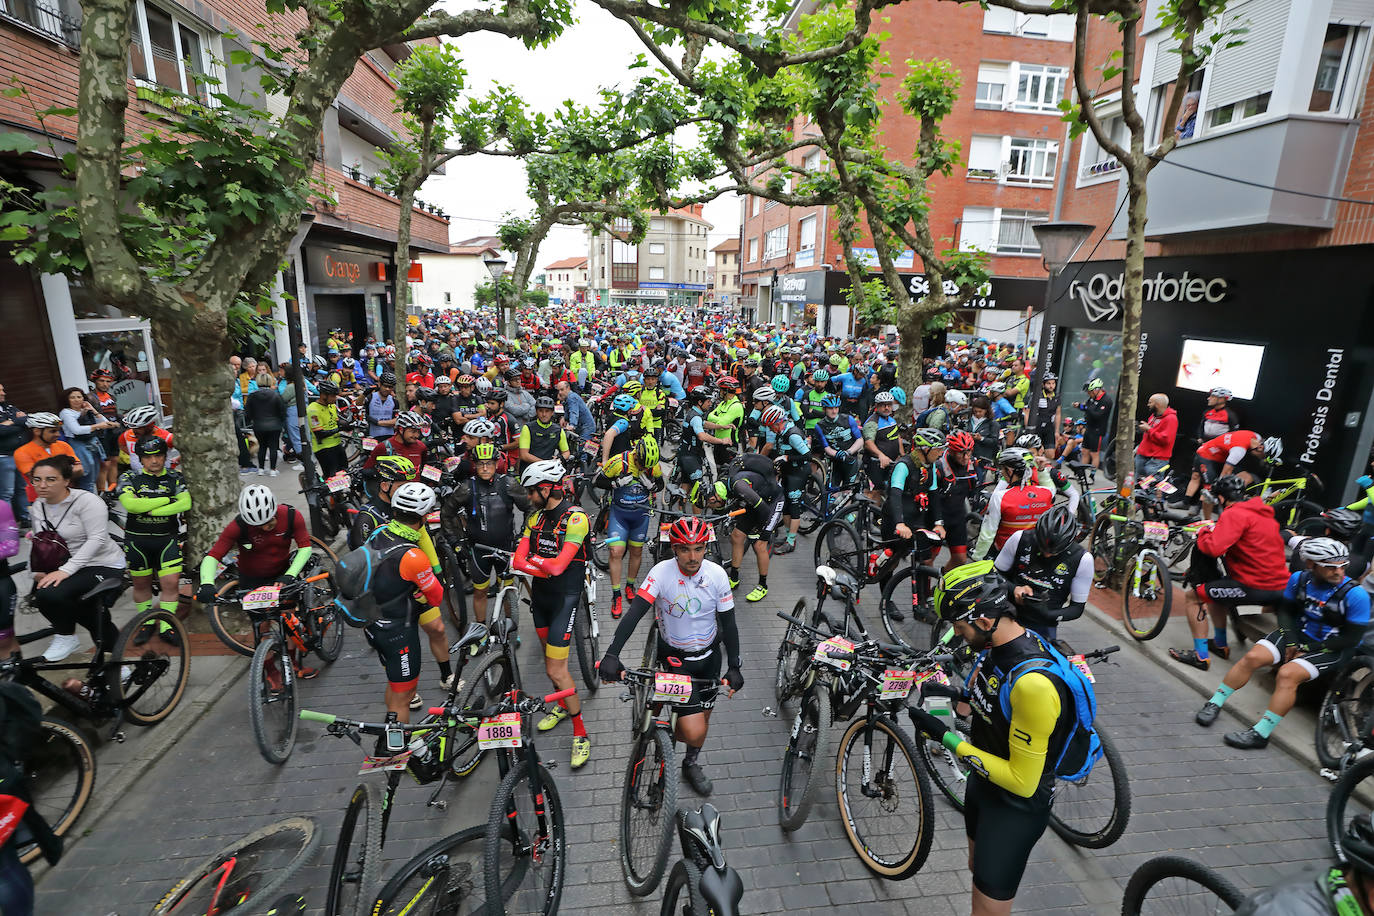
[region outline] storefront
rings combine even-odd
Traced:
[[[1046,281],[1037,279],[994,277],[966,306],[953,313],[948,336],[980,337],[993,341],[1020,344],[1035,340],[1039,333],[1040,316],[1027,317],[1043,305]],[[849,336],[857,331],[847,303],[850,276],[842,270],[807,274],[789,274],[780,278],[780,283],[794,277],[807,277],[804,301],[815,306],[813,324],[823,336]],[[926,296],[930,290],[925,274],[901,272],[909,293],[915,300]],[[954,295],[958,291],[953,281],[946,281],[946,295]],[[881,275],[873,272],[867,279],[878,279]]]
[[[1350,481],[1363,472],[1374,436],[1374,424],[1367,423],[1374,381],[1374,250],[1369,246],[1216,256],[1148,259],[1145,266],[1139,399],[1141,412],[1150,393],[1163,392],[1178,411],[1181,425],[1173,464],[1188,466],[1208,389],[1227,386],[1244,428],[1284,439],[1286,464],[1309,463],[1330,487],[1318,501],[1331,505],[1351,493]],[[1086,380],[1096,375],[1114,394],[1120,373],[1122,262],[1072,264],[1057,280],[1041,338],[1038,372],[1055,371],[1065,402],[1079,398]]]
[[[304,317],[303,336],[312,352],[324,354],[330,329],[342,328],[358,347],[369,335],[379,341],[392,337],[392,320],[394,249],[319,244],[308,238],[301,248],[301,260],[304,265],[304,291],[308,317]]]

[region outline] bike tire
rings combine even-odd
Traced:
[[[294,746],[298,725],[296,714],[296,675],[288,654],[283,647],[280,633],[272,632],[261,640],[250,663],[249,704],[251,725],[261,756],[270,763],[280,765],[288,759]],[[270,684],[275,670],[280,679],[280,687]]]
[[[1115,524],[1108,513],[1104,512],[1097,517],[1092,530],[1089,549],[1094,565],[1094,584],[1105,587],[1113,587],[1116,582],[1115,562],[1120,538]]]
[[[170,916],[175,913],[213,912],[219,909],[213,903],[231,887],[236,894],[231,908],[238,909],[255,900],[267,905],[278,898],[282,889],[310,859],[320,844],[320,835],[314,820],[304,817],[291,817],[247,834],[201,862],[168,890],[151,912],[151,916]],[[283,864],[264,861],[273,857],[279,847],[292,856]],[[227,876],[221,869],[232,862],[232,871]],[[190,902],[202,899],[206,901],[204,907]],[[247,878],[261,880],[259,884]]]
[[[795,697],[801,674],[805,669],[807,661],[802,650],[808,642],[803,629],[795,623],[789,623],[786,629],[778,650],[775,668],[775,700],[780,712],[786,703]],[[806,620],[806,599],[798,599],[791,615],[799,620]]]
[[[228,604],[213,603],[206,607],[209,623],[212,630],[225,646],[237,654],[251,658],[256,647],[255,621],[238,603]],[[230,579],[217,590],[217,596],[222,596],[238,588],[238,579]]]
[[[938,741],[922,736],[921,740],[917,741],[917,748],[923,764],[935,787],[958,810],[963,811],[969,767]],[[967,720],[956,719],[951,726],[963,738],[967,741],[971,731]]]
[[[702,871],[689,859],[684,858],[676,862],[669,873],[660,910],[660,916],[681,916],[685,913],[706,915],[709,911],[699,891]]]
[[[189,678],[189,636],[176,613],[158,608],[139,613],[121,631],[106,665],[114,702],[123,708],[124,716],[131,724],[146,727],[162,721],[169,716],[184,694]],[[146,626],[153,633],[142,646],[135,645],[136,638]]]
[[[383,808],[381,790],[375,783],[359,783],[355,788],[345,811],[331,867],[324,916],[364,916],[369,912],[369,906],[376,898],[374,890],[380,882]]]
[[[1319,516],[1326,510],[1321,505],[1311,500],[1294,498],[1289,498],[1275,503],[1273,507],[1276,519],[1282,527],[1293,527],[1303,520],[1315,516]]]
[[[1330,769],[1339,769],[1348,750],[1364,746],[1364,736],[1370,734],[1369,728],[1374,722],[1374,658],[1366,654],[1359,654],[1338,670],[1331,679],[1321,702],[1315,728],[1316,753],[1321,766]]]
[[[918,871],[923,865],[931,849],[934,827],[933,802],[929,781],[918,750],[909,735],[884,715],[872,719],[875,733],[881,733],[888,743],[881,755],[874,741],[871,769],[863,764],[863,731],[868,719],[860,717],[851,722],[841,739],[836,756],[836,795],[846,835],[859,858],[871,872],[888,880],[903,880]],[[913,807],[917,824],[900,827],[892,852],[880,851],[877,832],[866,828],[867,813],[878,815],[874,823],[892,823],[881,819]],[[866,770],[877,778],[880,758],[885,759],[891,751],[893,769],[887,775],[892,783],[881,797],[869,799],[860,790]],[[917,789],[911,793],[906,775],[894,772],[904,764]],[[850,755],[858,747],[859,757],[851,761]],[[857,776],[859,783],[851,787],[848,780]]]
[[[508,901],[515,900],[517,911],[522,914],[538,913],[547,916],[558,913],[566,870],[565,826],[559,793],[553,779],[544,766],[538,765],[538,778],[550,826],[550,834],[537,858],[528,850],[530,834],[520,822],[520,803],[530,803],[531,791],[524,786],[530,779],[529,762],[521,759],[509,771],[496,791],[489,811],[484,844],[484,888],[487,916],[505,916]],[[526,888],[531,862],[548,867],[548,876],[538,888]],[[512,877],[524,860],[524,872],[514,884]],[[512,849],[512,854],[504,857],[510,864],[503,869],[502,849]],[[506,887],[512,887],[511,895],[505,896]],[[524,851],[515,852],[517,845]]]
[[[1150,859],[1137,868],[1128,881],[1123,897],[1121,916],[1136,916],[1157,911],[1154,907],[1146,908],[1147,901],[1152,897],[1157,901],[1166,898],[1185,905],[1179,912],[1201,912],[1183,902],[1183,893],[1164,893],[1175,886],[1181,890],[1189,885],[1197,885],[1197,890],[1187,894],[1203,907],[1208,907],[1214,897],[1224,908],[1212,908],[1213,913],[1235,912],[1247,898],[1234,884],[1206,865],[1183,857],[1167,855]]]
[[[798,531],[804,535],[809,535],[819,527],[826,518],[824,502],[827,494],[827,486],[825,475],[812,463],[809,468],[803,490],[802,509]],[[810,511],[812,506],[816,507],[816,511]]]
[[[620,861],[626,885],[632,896],[643,897],[653,892],[662,878],[673,838],[679,790],[679,780],[672,738],[659,728],[651,728],[639,735],[632,748],[621,793],[620,842]],[[648,812],[643,830],[636,830],[631,818],[638,812]]]
[[[398,916],[423,913],[467,915],[485,912],[485,883],[480,873],[484,865],[486,825],[477,825],[444,837],[423,850],[397,869],[378,892],[374,903],[366,912],[372,916]],[[506,880],[512,894],[524,872],[515,871]]]
[[[331,664],[341,656],[346,626],[339,616],[337,609],[333,607],[322,607],[311,612],[315,614],[314,624],[317,635],[315,654],[327,664]]]
[[[317,514],[320,528],[320,533],[325,541],[333,541],[338,535],[341,529],[334,509],[327,498],[328,494],[320,494],[326,499],[320,506]]]
[[[828,751],[828,732],[831,722],[829,685],[816,681],[802,699],[784,757],[778,794],[779,823],[784,831],[791,832],[799,828],[805,821],[814,802],[818,783],[818,765],[823,765]]]
[[[459,635],[465,633],[468,627],[469,615],[461,566],[457,556],[445,537],[441,536],[435,542],[445,580],[445,590],[441,603],[443,613]]]
[[[1347,807],[1356,790],[1361,789],[1364,782],[1374,776],[1374,755],[1368,755],[1356,761],[1345,769],[1336,780],[1328,797],[1325,814],[1327,838],[1338,858],[1343,860],[1342,843],[1351,818],[1346,817]],[[1359,801],[1359,815],[1369,817],[1369,807]]]
[[[884,629],[892,640],[916,652],[923,652],[930,649],[931,625],[934,621],[933,608],[917,604],[915,584],[910,566],[903,566],[892,574],[882,586],[880,605],[880,615]],[[901,620],[894,619],[893,612],[901,615]]]
[[[862,560],[863,542],[855,528],[843,519],[832,519],[820,527],[813,548],[813,557],[816,567],[825,566],[848,571],[857,578],[862,578],[865,572]]]
[[[464,686],[458,699],[458,705],[463,708],[484,707],[497,703],[511,688],[511,679],[509,663],[503,652],[486,655],[471,673],[463,672]],[[486,753],[477,743],[475,732],[468,732],[460,735],[458,745],[454,748],[449,760],[450,771],[456,776],[466,777],[476,770]]]
[[[1082,784],[1060,780],[1050,814],[1050,826],[1065,842],[1084,848],[1097,849],[1109,847],[1120,838],[1128,825],[1131,809],[1131,798],[1124,760],[1106,732],[1095,726],[1102,745],[1103,757],[1097,762],[1088,778]],[[1112,810],[1107,818],[1090,817],[1078,818],[1076,810],[1071,812],[1068,820],[1063,817],[1066,806],[1086,805],[1081,799],[1088,794],[1090,785],[1092,794],[1101,795],[1097,788],[1110,780],[1112,800]],[[1108,770],[1107,780],[1102,779],[1101,767],[1105,764]]]
[[[1172,579],[1166,560],[1155,551],[1147,549],[1136,554],[1127,565],[1122,581],[1122,619],[1128,634],[1138,641],[1152,640],[1164,629],[1169,617],[1173,593]]]
[[[574,609],[573,634],[579,665],[587,691],[594,694],[601,686],[596,667],[600,659],[598,639],[591,632],[590,613],[584,591],[579,596],[578,601]]]
[[[595,516],[590,533],[592,539],[591,558],[596,568],[606,573],[609,569],[609,547],[606,542],[605,537],[607,532],[610,508],[609,504],[602,506]]]
[[[71,829],[89,801],[95,781],[96,763],[90,744],[78,729],[65,721],[51,717],[44,717],[41,722],[41,732],[30,748],[23,767],[23,777],[33,808],[42,815],[56,836],[65,836]],[[21,861],[28,865],[42,854],[36,843],[31,842],[18,847]]]
[[[281,895],[263,911],[263,916],[303,916],[307,909],[307,900],[302,894],[292,891]]]

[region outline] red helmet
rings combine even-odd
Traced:
[[[498,353],[494,358],[494,363],[499,367],[509,364],[510,360],[508,355],[504,353]]]
[[[669,530],[670,545],[687,545],[706,544],[712,540],[713,533],[712,526],[708,523],[695,516],[685,516],[672,523]]]
[[[970,451],[975,447],[975,441],[969,432],[959,430],[947,436],[946,443],[949,450],[962,452]]]
[[[719,377],[716,381],[716,386],[723,391],[739,392],[740,388],[740,383],[736,377],[728,375]]]

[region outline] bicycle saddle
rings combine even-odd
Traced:
[[[1066,466],[1076,473],[1082,471],[1090,474],[1095,473],[1096,468],[1089,463],[1081,462],[1070,459],[1064,462]]]
[[[691,839],[709,857],[711,868],[703,870],[699,887],[711,911],[719,916],[736,916],[744,891],[742,881],[738,873],[727,865],[719,836],[720,822],[719,812],[708,802],[699,811],[679,810],[683,830]]]
[[[105,599],[108,595],[108,600],[113,601],[126,587],[122,576],[103,579],[81,596],[81,601],[88,601],[100,598]]]
[[[470,646],[480,642],[487,637],[488,629],[485,624],[478,622],[473,622],[468,629],[450,649],[450,654],[458,654],[463,652]]]
[[[837,570],[829,566],[819,566],[816,570],[817,576],[825,582],[826,586],[833,590],[837,590],[850,596],[856,596],[859,591],[858,583],[855,577],[845,569]]]

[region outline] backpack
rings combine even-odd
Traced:
[[[1101,740],[1094,727],[1096,700],[1092,683],[1053,646],[1029,629],[1027,632],[1049,656],[1029,659],[1014,666],[1005,678],[999,690],[998,699],[1003,715],[1010,721],[1011,711],[1010,697],[1013,687],[1022,675],[1035,670],[1053,676],[1069,690],[1075,719],[1057,760],[1053,761],[1053,772],[1058,779],[1080,783],[1087,778],[1096,762],[1103,754]]]
[[[914,424],[918,428],[924,428],[928,426],[928,418],[933,415],[935,411],[945,409],[944,405],[942,404],[927,408],[919,413]]]
[[[340,557],[333,577],[339,594],[333,601],[343,620],[352,627],[359,628],[374,623],[382,618],[382,608],[376,599],[373,587],[377,569],[390,555],[410,549],[415,545],[408,543],[395,544],[387,550],[371,543],[376,534],[387,529],[383,527],[377,529],[366,541],[357,548]]]

